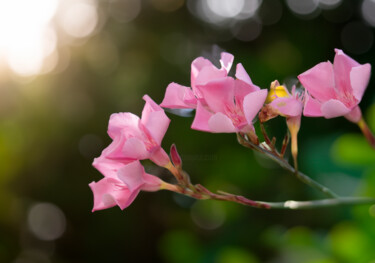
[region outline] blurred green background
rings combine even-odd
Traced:
[[[137,0],[0,0],[0,262],[28,263],[79,262],[253,263],[260,262],[310,263],[375,262],[375,206],[342,207],[299,211],[261,210],[215,201],[197,201],[165,191],[154,193],[141,193],[130,207],[122,212],[118,207],[92,213],[92,194],[87,184],[103,178],[90,164],[111,141],[105,132],[110,114],[116,112],[131,112],[139,115],[143,107],[142,94],[149,94],[158,104],[162,100],[166,86],[172,81],[189,86],[191,61],[198,56],[204,56],[217,63],[222,50],[235,54],[235,63],[242,62],[255,84],[266,89],[275,78],[289,85],[295,83],[297,75],[322,61],[333,60],[335,48],[340,48],[359,62],[375,64],[375,0],[369,0]],[[200,183],[212,190],[218,189],[244,195],[252,199],[265,201],[306,200],[324,197],[310,189],[268,160],[238,145],[234,134],[209,134],[190,130],[192,119],[168,114],[172,121],[162,145],[167,149],[175,142],[194,183]],[[303,118],[299,137],[301,170],[342,195],[375,196],[375,152],[368,147],[357,127],[344,119]],[[375,81],[373,76],[360,106],[369,124],[375,131]],[[286,129],[283,119],[275,119],[266,126],[280,141]],[[147,171],[168,180],[171,175],[148,162],[144,162]]]

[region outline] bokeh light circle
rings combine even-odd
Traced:
[[[366,52],[370,49],[373,44],[374,38],[373,31],[367,26],[361,22],[350,22],[342,28],[341,36],[341,40],[344,48],[354,54],[362,54]]]
[[[364,0],[361,7],[361,10],[363,17],[366,21],[368,23],[372,26],[375,27],[375,0]]]
[[[289,8],[295,13],[299,15],[307,15],[311,14],[318,9],[319,1],[317,0],[287,0],[286,2]]]
[[[244,6],[245,2],[244,0],[233,0],[229,1],[225,0],[206,0],[208,5],[208,6],[213,13],[222,17],[228,18],[237,16],[240,13]]]
[[[58,239],[64,233],[66,226],[66,221],[65,216],[61,209],[55,205],[50,203],[38,203],[31,207],[28,213],[28,226],[31,232],[38,238],[42,240],[50,241]]]

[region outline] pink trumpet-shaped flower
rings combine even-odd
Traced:
[[[267,98],[266,102],[268,107],[270,107],[274,114],[280,115],[288,118],[297,117],[301,117],[303,108],[303,102],[301,97],[296,91],[295,85],[293,88],[291,93],[287,90],[285,86],[280,85],[278,81],[274,81],[271,85],[270,91]]]
[[[286,118],[287,125],[291,135],[292,140],[291,149],[294,160],[295,168],[297,171],[297,159],[298,149],[297,138],[300,127],[301,118],[303,107],[303,102],[301,97],[296,91],[295,85],[293,88],[291,93],[287,90],[285,86],[281,86],[278,81],[274,81],[271,85],[270,90],[266,102],[269,103],[262,110],[259,116],[261,122],[267,121],[267,120],[280,115]]]
[[[193,129],[209,132],[222,133],[242,132],[247,133],[254,130],[252,122],[263,105],[267,95],[267,90],[260,90],[257,86],[253,84],[250,78],[241,64],[237,64],[236,71],[236,79],[228,76],[231,67],[233,62],[233,55],[226,53],[221,53],[221,69],[216,68],[208,59],[200,57],[194,60],[192,64],[191,75],[191,89],[172,82],[167,88],[165,96],[160,106],[170,108],[196,108],[196,114],[192,126]]]
[[[232,65],[233,61],[233,55],[223,52],[221,55],[221,61],[220,59],[221,68],[219,69],[215,66],[208,60],[202,57],[198,57],[192,62],[191,69],[191,88],[174,83],[169,84],[166,90],[165,97],[160,106],[168,108],[196,108],[198,101],[203,99],[202,95],[200,91],[197,87],[199,85],[203,85],[213,80],[227,77],[229,71]]]
[[[94,201],[93,212],[99,210],[109,208],[117,205],[122,209],[124,209],[132,203],[140,191],[155,191],[160,190],[163,182],[158,177],[145,173],[143,166],[141,165],[139,161],[134,161],[127,164],[111,163],[104,159],[97,160],[98,171],[99,169],[104,175],[106,177],[97,182],[93,182],[89,184],[94,196]],[[112,172],[108,174],[108,168]],[[107,172],[103,173],[103,169]]]
[[[362,116],[358,105],[361,100],[369,81],[371,69],[370,64],[361,65],[348,56],[341,50],[335,49],[336,54],[334,60],[333,65],[329,62],[323,62],[303,73],[298,76],[300,81],[307,91],[305,97],[304,115],[312,117],[322,116],[326,118],[332,118],[341,116],[345,116],[349,120],[358,124]]]
[[[166,115],[163,109],[152,100],[149,96],[145,95],[143,98],[146,102],[143,110],[141,119],[137,116],[131,113],[120,113],[112,114],[109,121],[108,134],[114,141],[103,151],[102,156],[107,159],[125,162],[136,160],[150,159],[158,165],[160,166],[164,166],[170,162],[168,155],[161,147],[162,140],[170,123],[170,119]]]
[[[193,129],[209,132],[218,133],[228,133],[239,132],[248,133],[253,131],[253,120],[262,107],[267,96],[267,90],[254,89],[254,87],[239,79],[234,79],[230,77],[210,82],[200,89],[206,105],[199,101],[198,100],[195,118],[192,125]]]

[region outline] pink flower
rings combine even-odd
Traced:
[[[209,132],[218,133],[226,133],[239,132],[248,133],[254,131],[253,120],[263,105],[267,95],[267,90],[261,90],[239,79],[234,79],[230,77],[210,82],[200,89],[206,105],[200,101],[197,102],[197,106],[195,118],[192,125],[193,129]]]
[[[220,62],[222,67],[219,69],[214,66],[210,61],[202,57],[198,57],[192,62],[191,69],[191,88],[174,83],[169,84],[166,90],[165,96],[163,101],[160,106],[168,108],[197,108],[197,101],[203,99],[202,95],[200,91],[197,87],[199,85],[203,85],[213,80],[227,77],[229,71],[232,65],[233,61],[233,55],[226,53],[222,53]]]
[[[296,92],[295,85],[292,89],[292,94],[287,90],[285,86],[280,85],[278,81],[274,81],[271,85],[270,91],[267,98],[266,103],[270,103],[267,105],[272,108],[272,110],[275,114],[283,116],[287,118],[297,117],[301,117],[303,108],[303,104],[301,96]]]
[[[132,203],[140,191],[156,191],[160,189],[163,182],[157,177],[146,173],[145,172],[143,167],[139,161],[134,161],[127,164],[123,164],[98,158],[96,165],[100,168],[98,168],[104,175],[106,177],[97,182],[93,182],[89,184],[94,196],[94,201],[93,212],[99,210],[109,208],[117,205],[122,209],[124,209]]]
[[[291,135],[292,140],[291,149],[294,160],[295,168],[297,171],[297,157],[298,151],[297,138],[300,127],[301,117],[303,108],[303,104],[301,96],[297,93],[294,85],[291,93],[287,90],[285,86],[281,86],[277,80],[271,83],[271,85],[266,102],[269,103],[264,107],[259,115],[260,122],[264,122],[277,116],[280,115],[286,118],[287,125]]]
[[[361,112],[358,105],[361,100],[369,81],[371,69],[370,64],[361,65],[345,54],[340,49],[335,49],[336,54],[334,60],[333,65],[329,62],[323,62],[319,64],[298,76],[299,80],[306,89],[304,112],[305,116],[315,117],[322,116],[326,118],[332,118],[341,116],[345,116],[349,120],[356,123],[360,121],[361,117]]]
[[[150,159],[158,165],[164,166],[170,162],[168,155],[161,147],[161,143],[170,122],[163,109],[152,100],[149,96],[145,95],[143,98],[146,102],[143,110],[141,119],[137,116],[131,113],[120,113],[112,114],[109,121],[108,134],[114,141],[103,151],[102,156],[107,159],[125,162],[136,160]]]
[[[236,79],[228,76],[231,67],[233,62],[233,55],[226,53],[221,53],[221,69],[217,68],[207,59],[200,57],[194,60],[192,64],[191,75],[191,88],[172,83],[167,87],[166,94],[161,106],[169,108],[196,108],[196,114],[192,126],[193,129],[217,133],[226,132],[224,133],[241,132],[247,133],[254,130],[252,122],[265,101],[267,94],[267,90],[260,90],[257,86],[253,84],[250,78],[241,64],[237,64],[236,71]]]

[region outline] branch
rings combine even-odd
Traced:
[[[290,210],[305,209],[326,208],[343,205],[364,205],[375,204],[375,198],[359,197],[344,197],[307,201],[298,201],[290,200],[283,202],[271,202],[257,201],[251,200],[242,196],[223,192],[213,193],[206,188],[199,184],[194,186],[195,191],[189,188],[177,185],[166,184],[162,189],[168,190],[191,197],[196,199],[203,200],[212,200],[227,201],[236,203],[256,208],[265,209],[288,209]]]
[[[375,204],[375,198],[359,197],[341,197],[337,198],[309,201],[295,201],[291,200],[283,202],[258,202],[267,205],[271,208],[278,209],[309,209],[326,207],[330,207],[342,205],[358,205]]]
[[[323,193],[329,197],[334,198],[339,198],[339,196],[330,189],[322,185],[301,172],[297,171],[297,173],[295,170],[286,160],[281,157],[277,156],[272,152],[267,149],[263,148],[260,146],[254,144],[248,140],[245,139],[241,134],[237,134],[237,138],[240,144],[248,148],[255,150],[264,154],[271,159],[279,164],[280,166],[294,174],[299,180]]]

